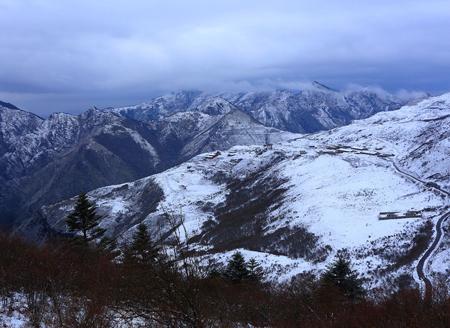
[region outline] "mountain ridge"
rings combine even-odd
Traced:
[[[0,106],[0,181],[2,185],[0,192],[0,208],[5,213],[11,209],[13,213],[22,212],[17,203],[34,209],[45,203],[50,203],[83,191],[87,191],[102,186],[132,180],[162,171],[189,159],[201,152],[224,150],[235,145],[270,144],[288,137],[288,133],[280,130],[315,132],[350,123],[352,119],[369,116],[378,111],[398,108],[399,104],[389,95],[380,96],[370,91],[358,91],[349,98],[347,93],[331,91],[321,84],[305,90],[280,90],[274,91],[209,94],[199,91],[185,91],[159,97],[140,105],[123,108],[100,109],[93,107],[78,115],[63,113],[54,113],[45,119],[25,111]],[[9,221],[16,214],[3,214],[0,222]],[[80,178],[84,169],[88,174],[87,183]],[[56,181],[65,179],[67,187]],[[242,116],[233,120],[230,113]],[[75,176],[67,180],[64,174]]]
[[[0,208],[3,212],[0,222],[10,222],[15,214],[5,214],[8,209],[20,214],[19,221],[31,213],[27,209],[33,210],[44,204],[54,202],[101,186],[133,180],[164,170],[196,155],[201,151],[195,144],[195,136],[202,131],[211,131],[207,138],[202,138],[202,148],[222,150],[237,143],[265,143],[265,138],[241,139],[237,134],[233,140],[226,143],[219,142],[217,135],[225,131],[220,129],[214,132],[211,128],[221,117],[187,112],[179,113],[177,117],[171,116],[156,122],[147,123],[121,116],[109,111],[104,111],[92,108],[78,115],[55,113],[44,119],[27,112],[4,107],[0,112],[0,179],[3,183],[0,192]],[[259,125],[259,134],[270,133],[282,135],[288,134],[264,127],[255,121],[252,126]],[[234,133],[228,130],[229,135]]]
[[[386,92],[382,93],[375,90],[365,89],[338,91],[315,81],[310,87],[301,90],[285,89],[270,91],[238,92],[234,93],[209,93],[198,91],[182,91],[158,97],[139,105],[105,109],[123,116],[145,121],[153,121],[181,111],[197,111],[214,115],[223,114],[235,107],[245,112],[266,126],[296,133],[312,133],[348,124],[355,119],[363,119],[379,111],[394,110],[406,104],[406,102]]]
[[[184,227],[179,230],[183,242],[205,259],[224,261],[236,250],[241,250],[246,257],[256,257],[264,266],[272,279],[288,279],[297,273],[323,270],[339,249],[348,248],[357,269],[375,286],[385,280],[397,279],[406,274],[413,285],[417,249],[423,248],[414,241],[432,237],[432,225],[449,205],[447,199],[433,190],[434,183],[450,191],[450,168],[445,161],[449,156],[450,94],[425,100],[416,105],[406,106],[397,111],[379,113],[367,119],[355,122],[351,125],[315,134],[294,137],[287,141],[259,146],[236,146],[227,151],[198,155],[191,160],[166,171],[135,181],[94,190],[87,195],[97,203],[100,213],[106,216],[101,225],[112,235],[124,241],[131,236],[137,224],[146,223],[155,237],[168,235],[169,245],[171,227],[164,215],[169,214]],[[72,208],[74,198],[41,209],[40,217],[28,223],[31,227],[48,224],[54,229],[64,231],[63,219]],[[450,258],[448,251],[450,240],[446,235],[432,258],[425,269],[433,276],[448,273],[443,263]],[[409,212],[420,211],[421,217],[398,220],[378,220],[380,212]],[[425,180],[426,184],[418,184],[397,171],[396,166]]]

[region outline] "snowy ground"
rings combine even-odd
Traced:
[[[347,248],[353,254],[356,268],[363,274],[369,272],[386,272],[393,264],[387,255],[395,258],[395,251],[405,251],[413,246],[411,241],[428,219],[433,223],[443,207],[448,204],[448,200],[424,184],[399,173],[392,163],[426,182],[438,183],[443,188],[450,186],[450,166],[444,159],[449,158],[450,94],[426,100],[415,106],[405,107],[397,111],[380,113],[366,120],[356,122],[349,126],[317,134],[301,136],[286,142],[264,146],[238,146],[219,154],[212,153],[199,155],[190,161],[164,172],[132,183],[102,188],[88,193],[106,215],[102,225],[110,231],[119,232],[121,237],[128,238],[137,223],[142,221],[151,226],[162,224],[168,230],[168,222],[161,221],[161,214],[166,213],[184,219],[184,228],[179,230],[182,241],[201,233],[205,222],[216,219],[214,209],[225,201],[230,192],[226,182],[243,180],[262,170],[264,175],[279,178],[287,190],[279,205],[268,210],[268,219],[263,229],[266,234],[285,228],[293,229],[304,228],[319,237],[318,243],[330,250],[326,260],[317,262],[259,251],[243,250],[245,257],[254,257],[262,263],[272,278],[283,280],[303,271],[319,271],[331,261],[338,249]],[[134,201],[151,184],[156,184],[164,194],[154,210],[143,218],[137,218],[145,206]],[[414,218],[379,221],[379,212],[425,210],[421,218]],[[440,250],[430,267],[431,271],[440,271],[447,265],[450,255],[447,250]],[[70,201],[46,208],[49,217],[60,217],[59,223],[70,208]],[[412,273],[415,263],[409,263],[388,274]],[[224,260],[234,251],[225,251],[212,255],[220,261]],[[212,249],[211,245],[207,246],[191,245],[197,249]]]

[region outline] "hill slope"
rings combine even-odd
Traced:
[[[246,255],[257,257],[274,277],[284,279],[302,271],[323,269],[339,248],[349,249],[359,270],[375,284],[385,279],[395,279],[404,274],[411,277],[420,254],[424,252],[432,238],[434,223],[449,205],[448,198],[434,188],[437,184],[443,189],[450,189],[450,168],[446,160],[450,154],[450,93],[396,111],[381,113],[348,126],[271,145],[234,147],[227,152],[200,155],[189,161],[169,170],[134,182],[101,188],[88,193],[105,217],[102,224],[110,234],[120,238],[128,238],[140,221],[148,224],[155,236],[170,241],[174,221],[178,224],[186,246],[197,251],[199,255],[221,260],[236,249],[243,249]],[[74,199],[43,208],[38,216],[23,226],[24,230],[48,225],[57,230],[64,230],[64,218],[72,208]],[[448,235],[436,254],[437,261],[430,261],[426,269],[437,273],[446,261]],[[420,211],[422,216],[391,220],[378,220],[379,213],[388,211],[405,213],[411,210]],[[423,184],[407,175],[419,177]]]
[[[263,144],[273,137],[276,141],[285,139],[289,133],[265,127],[253,120],[246,114],[237,110],[222,117],[199,113],[186,112],[171,116],[150,124],[119,116],[111,112],[92,109],[77,116],[61,113],[56,113],[45,119],[12,106],[0,107],[0,208],[0,224],[9,224],[15,220],[19,222],[30,214],[35,208],[73,196],[83,191],[88,191],[102,186],[134,180],[166,169],[207,150],[223,150],[238,144]],[[240,120],[240,130],[233,129],[230,124],[237,115]],[[248,130],[246,138],[242,138],[242,130]],[[227,140],[222,139],[226,134]]]

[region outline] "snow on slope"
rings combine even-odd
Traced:
[[[206,129],[195,135],[189,143],[184,146],[182,153],[184,158],[188,159],[199,153],[203,153],[218,150],[227,149],[235,145],[253,145],[270,144],[291,138],[293,134],[275,129],[266,127],[262,125],[247,114],[239,110],[232,110]]]
[[[450,189],[450,165],[448,161],[450,154],[450,130],[449,126],[450,114],[448,109],[450,101],[450,93],[441,96],[427,99],[414,106],[405,106],[396,111],[379,113],[370,118],[360,121],[356,124],[331,132],[321,134],[319,140],[335,143],[350,143],[354,146],[359,147],[375,146],[389,153],[396,154],[398,162],[407,170],[416,174],[420,177],[432,180],[438,183],[442,183],[445,188]]]
[[[341,91],[336,91],[317,82],[313,82],[310,86],[306,86],[301,90],[283,90],[252,92],[226,93],[219,93],[211,94],[198,91],[182,91],[155,98],[145,103],[139,105],[120,108],[113,108],[105,109],[123,116],[143,121],[156,121],[179,112],[199,112],[214,116],[226,114],[237,108],[247,113],[266,126],[296,133],[307,133],[325,130],[348,124],[353,120],[368,117],[378,112],[399,109],[405,102],[386,92],[364,88]]]
[[[376,219],[380,211],[404,211],[416,208],[417,204],[440,205],[440,199],[431,193],[422,193],[419,187],[413,184],[407,184],[401,176],[393,175],[390,166],[382,160],[368,156],[351,155],[338,156],[326,155],[320,156],[313,160],[308,159],[287,162],[282,173],[289,177],[292,185],[289,189],[285,203],[286,213],[283,218],[290,221],[291,226],[302,224],[307,225],[310,231],[318,235],[322,235],[335,249],[359,246],[369,241],[383,237],[387,231],[391,233],[400,232],[406,221],[394,220],[383,222]]]
[[[281,280],[306,270],[320,271],[330,262],[338,249],[345,248],[350,250],[358,270],[369,279],[369,284],[375,285],[388,278],[394,278],[404,273],[411,275],[421,246],[417,240],[430,238],[432,231],[428,222],[434,222],[448,203],[448,199],[397,171],[394,163],[422,179],[449,187],[449,164],[440,160],[449,156],[448,148],[450,119],[450,93],[396,111],[381,113],[348,126],[317,134],[307,135],[271,146],[239,146],[222,153],[202,154],[175,168],[135,182],[93,190],[89,195],[99,205],[99,209],[106,217],[102,224],[112,234],[127,240],[139,221],[150,225],[155,236],[164,237],[171,227],[166,212],[177,222],[183,218],[187,234],[183,239],[202,256],[223,260],[236,249],[243,249],[246,256],[259,259],[272,277]],[[73,199],[43,209],[43,215],[51,226],[63,230],[63,219],[73,206]],[[393,220],[378,220],[379,212],[394,211],[405,212],[409,210],[422,210],[422,217]],[[448,253],[441,252],[435,263],[444,263]],[[179,226],[179,232],[183,235],[185,230]],[[415,151],[419,145],[424,151]],[[438,264],[429,267],[435,271]]]
[[[105,114],[94,110],[90,110],[78,116],[62,113],[55,113],[51,115],[45,120],[31,113],[17,109],[10,109],[0,108],[0,142],[6,147],[6,151],[0,156],[0,161],[5,162],[6,171],[1,173],[8,177],[16,177],[21,175],[25,171],[34,165],[47,161],[51,157],[62,153],[75,145],[81,136],[83,131],[96,127],[100,129],[104,126],[119,122],[121,118],[112,114]]]
[[[245,113],[235,108],[224,100],[215,100],[210,103],[206,102],[202,103],[202,110],[209,112],[219,109],[225,112],[212,115],[201,112],[176,112],[164,117],[160,120],[147,123],[126,118],[109,111],[91,109],[77,116],[61,113],[55,113],[44,119],[10,105],[0,106],[0,222],[19,223],[29,218],[28,212],[45,204],[50,204],[75,195],[80,192],[144,177],[164,170],[204,152],[227,149],[234,145],[251,144],[262,144],[288,139],[290,133],[263,126]]]

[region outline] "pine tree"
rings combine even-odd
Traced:
[[[211,267],[210,267],[207,273],[207,277],[211,279],[217,279],[222,277],[223,276],[223,272],[219,267],[215,266]]]
[[[337,253],[335,261],[329,265],[326,271],[322,276],[322,283],[326,285],[331,285],[336,287],[343,292],[345,296],[352,300],[357,300],[363,298],[365,294],[362,284],[362,279],[359,278],[357,272],[351,268],[351,264],[348,252],[346,250],[342,250]]]
[[[213,259],[208,259],[208,262],[206,266],[207,270],[207,277],[211,279],[219,279],[224,277],[224,271],[225,269],[222,264],[217,262],[217,260]]]
[[[260,264],[253,258],[252,258],[248,261],[247,266],[248,272],[248,279],[251,281],[259,283],[262,281],[264,274],[263,270]]]
[[[117,243],[115,239],[105,236],[103,236],[99,242],[98,245],[98,249],[104,253],[107,254],[113,258],[114,258],[120,255],[120,251],[117,247]]]
[[[234,282],[240,282],[249,278],[249,271],[247,267],[247,264],[242,254],[238,251],[234,253],[229,261],[224,274],[226,278]]]
[[[106,230],[99,227],[99,223],[102,217],[96,214],[96,206],[88,200],[86,195],[87,194],[83,193],[79,195],[73,212],[67,217],[66,222],[69,232],[80,233],[81,235],[81,239],[85,245],[91,241],[102,238]]]
[[[146,225],[142,223],[138,225],[137,230],[133,235],[131,244],[128,251],[130,252],[127,254],[140,263],[145,264],[149,264],[157,262],[160,257],[160,250],[158,246],[153,243],[150,236]]]

